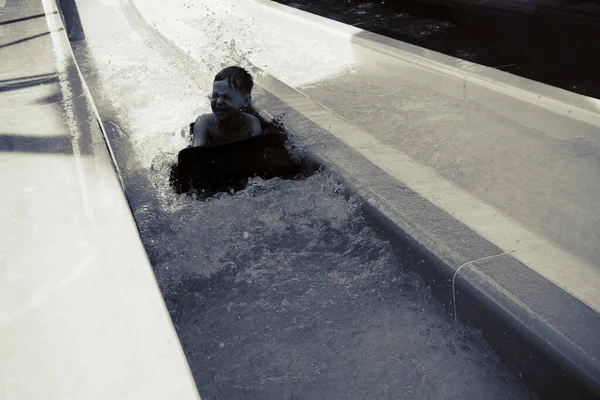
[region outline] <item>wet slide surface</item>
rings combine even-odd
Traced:
[[[403,271],[404,263],[422,262],[395,256],[388,244],[377,237],[362,216],[356,199],[347,199],[337,181],[325,171],[301,181],[255,181],[245,190],[234,195],[223,194],[205,203],[174,194],[167,184],[169,165],[187,141],[178,132],[200,113],[210,110],[205,95],[210,91],[213,74],[224,64],[246,63],[234,50],[223,55],[222,48],[205,47],[205,64],[188,65],[169,47],[156,38],[127,1],[77,1],[86,40],[73,43],[75,52],[114,145],[123,172],[128,197],[141,234],[203,399],[321,399],[470,398],[477,399],[532,398],[516,377],[508,373],[478,334],[456,323],[431,296],[418,277]]]
[[[469,88],[474,95],[464,98],[464,83],[444,74],[426,73],[400,56],[384,54],[359,44],[369,35],[359,30],[276,3],[251,0],[236,2],[227,0],[188,4],[185,0],[173,1],[167,8],[157,0],[137,3],[147,18],[195,59],[204,64],[206,48],[218,55],[219,63],[230,53],[257,66],[345,119],[348,123],[369,133],[372,140],[391,150],[403,153],[424,169],[433,169],[440,178],[456,186],[462,192],[496,209],[484,217],[493,224],[498,212],[557,247],[576,256],[596,280],[599,276],[600,252],[598,245],[600,218],[599,214],[600,182],[597,178],[600,166],[598,126],[578,121],[562,114],[539,107],[534,99],[529,103],[509,96],[504,98],[485,87]],[[592,98],[582,97],[577,101],[594,114],[600,104]],[[487,228],[463,217],[462,221],[480,231]],[[546,274],[556,285],[566,285],[565,280]],[[429,50],[419,48],[419,54],[427,58],[433,56]],[[516,242],[504,250],[509,251],[525,246]],[[508,235],[499,232],[492,241],[496,243]],[[516,83],[526,90],[533,84],[529,81]],[[575,282],[573,292],[585,285]],[[464,203],[454,199],[455,209]],[[505,79],[519,79],[506,73]],[[384,168],[391,160],[381,160]],[[345,132],[335,132],[339,139]],[[482,67],[471,65],[474,70]],[[457,210],[446,209],[452,214]]]

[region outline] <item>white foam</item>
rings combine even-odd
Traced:
[[[295,26],[275,12],[261,7],[255,1],[223,0],[208,0],[191,5],[185,0],[175,0],[167,3],[157,0],[133,1],[141,11],[148,22],[168,37],[177,40],[177,44],[183,47],[200,62],[210,53],[218,60],[224,63],[233,59],[232,55],[235,51],[256,66],[277,77],[290,86],[296,87],[316,82],[338,74],[353,67],[357,64],[353,46],[349,38],[332,35],[330,29],[316,25],[312,29],[299,32]],[[233,40],[235,47],[230,46]]]

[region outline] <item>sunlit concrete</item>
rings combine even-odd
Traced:
[[[0,25],[1,43],[14,43],[0,49],[0,185],[3,189],[0,204],[0,397],[9,400],[28,399],[199,399],[198,394],[154,277],[93,111],[77,74],[55,5],[49,0],[7,0],[1,22],[24,18],[21,22]],[[25,18],[44,13],[48,18]],[[20,39],[48,33],[26,41]]]

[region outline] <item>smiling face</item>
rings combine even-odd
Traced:
[[[239,92],[229,84],[228,80],[223,80],[219,81],[215,81],[213,85],[213,92],[210,100],[213,113],[218,121],[224,121],[239,116],[243,107],[244,107],[247,101],[248,97]]]

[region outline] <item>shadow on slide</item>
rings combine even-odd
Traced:
[[[61,12],[61,16],[69,39],[71,41],[79,41],[85,39],[85,34],[82,25],[76,2],[75,0],[57,0],[58,5]]]

